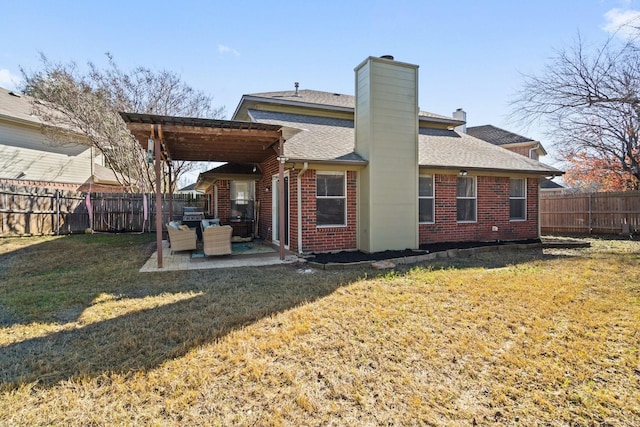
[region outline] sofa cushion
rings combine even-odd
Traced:
[[[184,231],[188,231],[190,229],[188,225],[184,224],[178,226],[178,229]]]
[[[220,219],[216,218],[217,219],[205,219],[201,220],[202,228],[205,229],[212,226],[219,226],[220,224]]]
[[[176,221],[170,221],[167,225],[167,227],[170,227],[176,230],[178,230],[180,225],[180,223]]]

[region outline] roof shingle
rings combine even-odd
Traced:
[[[525,157],[466,134],[461,134],[451,130],[440,130],[420,127],[419,136],[419,164],[424,167],[487,170],[507,172],[518,172],[553,175],[562,173],[555,168]],[[320,161],[346,161],[367,162],[355,152],[354,120],[339,119],[257,110],[250,110],[251,117],[258,122],[281,125],[287,128],[296,130],[284,145],[286,157],[297,160]]]
[[[535,142],[534,140],[491,125],[482,125],[484,126],[467,127],[467,134],[493,144],[496,145],[506,145],[530,142]]]

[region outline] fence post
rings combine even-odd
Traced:
[[[60,235],[60,197],[59,190],[56,190],[55,194],[56,208],[56,218],[55,222],[56,226],[56,235]]]
[[[594,193],[589,193],[589,234],[592,234],[593,232],[593,219],[591,215],[592,208],[591,205],[591,197],[593,194]]]

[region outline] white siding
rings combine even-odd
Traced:
[[[91,176],[92,172],[92,163],[91,148],[83,144],[66,144],[62,146],[50,142],[37,126],[23,126],[10,122],[0,121],[0,177],[13,179],[24,173],[21,179],[84,184]]]

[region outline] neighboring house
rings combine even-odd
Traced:
[[[122,191],[113,171],[105,166],[103,157],[81,136],[70,131],[65,135],[66,143],[54,142],[43,132],[43,122],[36,116],[32,114],[32,106],[30,97],[0,87],[0,183],[18,185],[25,185],[84,191]]]
[[[175,194],[188,194],[194,197],[198,195],[200,195],[205,194],[203,190],[196,189],[196,183],[192,183],[175,191]]]
[[[546,151],[540,142],[491,125],[483,125],[483,126],[466,127],[466,133],[470,135],[519,154],[532,159],[537,160],[548,153]]]
[[[547,155],[546,151],[540,142],[524,136],[490,125],[484,125],[482,126],[468,127],[464,129],[468,134],[475,137],[532,159],[539,160],[540,157]],[[541,191],[548,193],[558,193],[563,191],[565,187],[547,178],[542,178],[540,184]],[[462,112],[459,108],[454,114]]]
[[[243,95],[232,119],[283,126],[284,158],[278,158],[276,154],[257,165],[226,165],[199,175],[197,186],[212,196],[216,216],[225,221],[244,221],[253,223],[258,236],[275,242],[279,240],[279,216],[284,215],[284,246],[299,252],[320,252],[358,249],[367,252],[389,250],[416,249],[421,245],[439,242],[518,240],[539,237],[538,197],[540,177],[562,175],[561,171],[454,129],[465,124],[464,120],[419,111],[417,100],[417,66],[396,61],[389,57],[369,57],[357,67],[355,96],[308,90],[275,92]],[[278,167],[280,161],[284,163],[284,212],[279,212]]]
[[[542,178],[540,184],[540,191],[546,194],[559,194],[563,193],[568,190],[566,187],[547,178]]]

